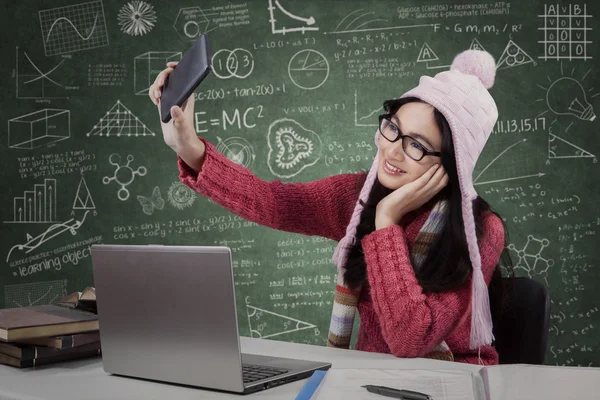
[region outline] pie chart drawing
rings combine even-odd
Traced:
[[[291,80],[295,85],[302,89],[311,90],[316,89],[325,83],[329,74],[329,65],[327,60],[323,54],[315,50],[310,49],[306,49],[298,52],[291,58],[288,67],[288,73]]]

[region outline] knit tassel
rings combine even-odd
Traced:
[[[493,327],[490,310],[488,289],[483,276],[481,268],[473,269],[472,284],[472,318],[471,325],[470,348],[474,349],[482,346],[491,344],[494,338],[492,329]]]
[[[341,274],[341,269],[345,264],[347,260],[348,255],[348,251],[355,243],[355,236],[345,235],[340,241],[334,251],[333,257],[332,258],[332,262],[338,266],[338,270]]]
[[[464,226],[472,268],[472,313],[470,341],[470,348],[475,349],[481,346],[491,344],[493,340],[491,312],[490,310],[488,289],[485,281],[483,275],[474,219],[472,199],[468,195],[464,195],[462,201],[462,209]]]

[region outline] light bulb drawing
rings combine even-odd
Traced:
[[[595,88],[586,89],[582,83],[591,71],[591,69],[586,72],[580,80],[573,77],[576,68],[572,69],[570,75],[565,76],[563,72],[563,66],[561,61],[561,76],[556,79],[547,78],[550,83],[548,87],[538,84],[537,86],[546,91],[545,97],[537,99],[538,102],[546,102],[548,109],[539,114],[536,118],[542,116],[550,111],[558,116],[562,116],[566,115],[574,117],[580,120],[592,122],[597,118],[590,100],[599,95],[600,93],[589,94]],[[555,118],[551,123],[556,122]],[[571,124],[566,130],[570,128]]]
[[[581,84],[576,80],[570,77],[562,77],[552,83],[546,94],[546,100],[549,107],[552,112],[558,115],[572,115],[582,120],[593,121],[596,117],[592,105],[587,101],[585,90]]]

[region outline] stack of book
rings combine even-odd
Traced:
[[[100,355],[101,351],[95,292],[94,288],[89,287],[82,292],[75,292],[61,299],[60,303],[16,308],[0,309],[0,364],[23,368]]]

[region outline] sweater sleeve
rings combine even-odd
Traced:
[[[278,180],[268,182],[259,178],[246,168],[229,160],[222,154],[207,140],[200,138],[206,146],[205,158],[200,173],[196,173],[178,156],[179,177],[182,183],[239,216],[245,219],[274,229],[301,234],[322,236],[330,239],[339,240],[344,236],[346,226],[351,216],[359,192],[365,177],[365,173],[342,174],[304,183],[283,183]]]
[[[379,319],[383,336],[392,353],[399,357],[420,357],[447,338],[466,317],[470,320],[471,286],[470,278],[456,290],[437,293],[425,293],[416,278],[409,256],[409,251],[403,228],[397,224],[375,231],[363,238],[362,242],[367,268],[367,272],[374,309]],[[485,282],[488,286],[504,246],[504,232],[501,220],[490,213],[484,223],[485,236],[479,240],[479,245]]]

